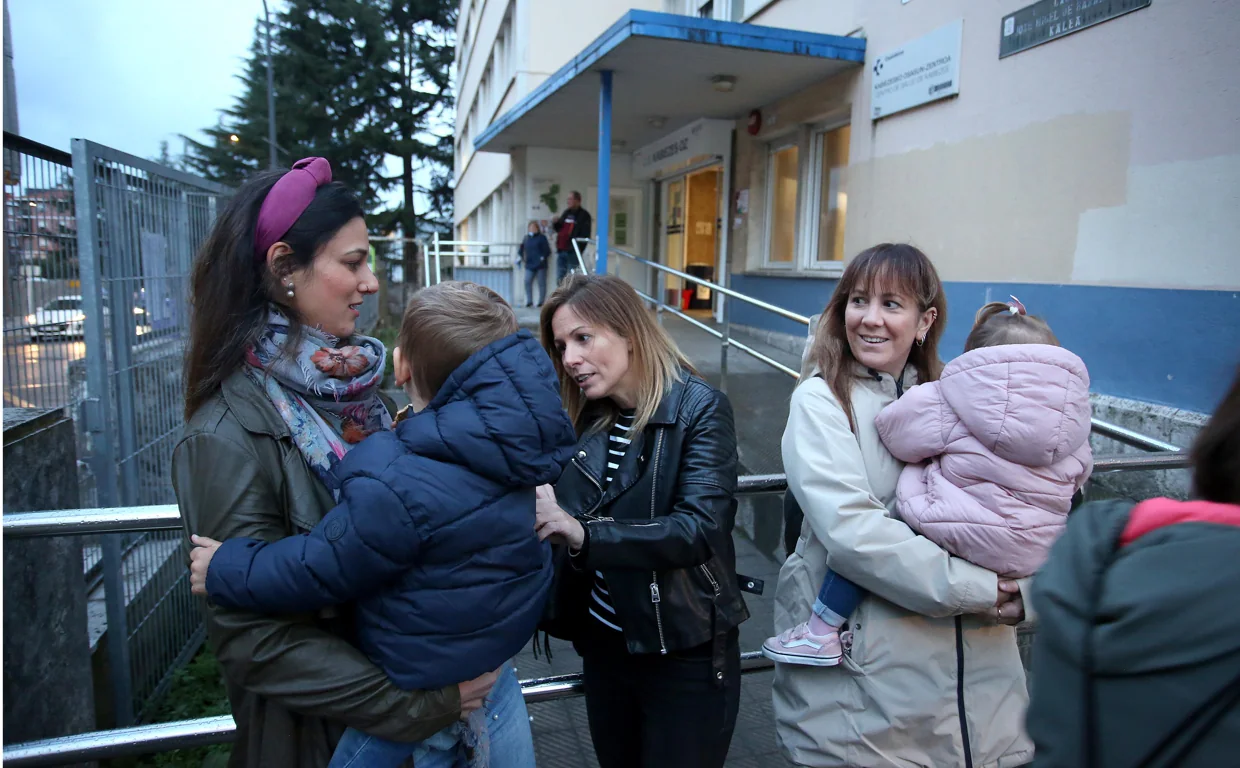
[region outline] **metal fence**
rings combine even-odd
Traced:
[[[73,141],[73,186],[79,251],[87,396],[83,405],[99,505],[114,506],[172,502],[171,456],[174,440],[183,423],[181,367],[188,330],[188,278],[194,252],[208,234],[220,202],[230,191],[225,187],[80,138]],[[101,553],[109,638],[126,638],[126,642],[107,642],[113,716],[118,725],[132,724],[159,696],[177,666],[195,651],[202,639],[201,616],[191,599],[176,532],[142,534],[135,539],[116,534],[101,538]]]
[[[520,286],[518,256],[519,242],[492,242],[445,240],[435,233],[430,244],[424,269],[426,285],[433,285],[446,279],[470,281],[493,289],[512,305],[517,305],[519,295],[522,300],[526,299]]]

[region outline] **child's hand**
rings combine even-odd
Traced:
[[[207,595],[206,582],[208,569],[212,558],[222,543],[204,536],[192,535],[191,542],[195,545],[190,554],[191,560],[190,568],[191,574],[191,593],[199,595]]]

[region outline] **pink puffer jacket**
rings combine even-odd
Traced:
[[[1022,344],[979,348],[950,361],[937,382],[916,386],[877,415],[876,426],[883,442],[893,456],[909,464],[900,475],[897,491],[898,512],[908,525],[949,552],[1006,577],[1025,577],[1038,570],[1064,526],[1073,494],[1085,483],[1091,473],[1089,377],[1082,359],[1057,346]]]

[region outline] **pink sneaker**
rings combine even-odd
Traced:
[[[808,622],[804,622],[775,637],[768,638],[762,645],[762,654],[777,662],[813,666],[834,666],[839,664],[843,653],[840,635],[837,631],[826,635],[816,635],[810,632]]]

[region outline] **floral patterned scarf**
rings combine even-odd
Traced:
[[[305,328],[297,349],[287,349],[290,321],[273,306],[265,331],[256,344],[246,352],[246,374],[263,389],[290,430],[294,441],[310,467],[337,499],[340,485],[334,474],[335,466],[350,448],[372,433],[390,426],[391,418],[378,393],[385,366],[386,350],[378,339],[359,335],[338,339],[318,329]]]

